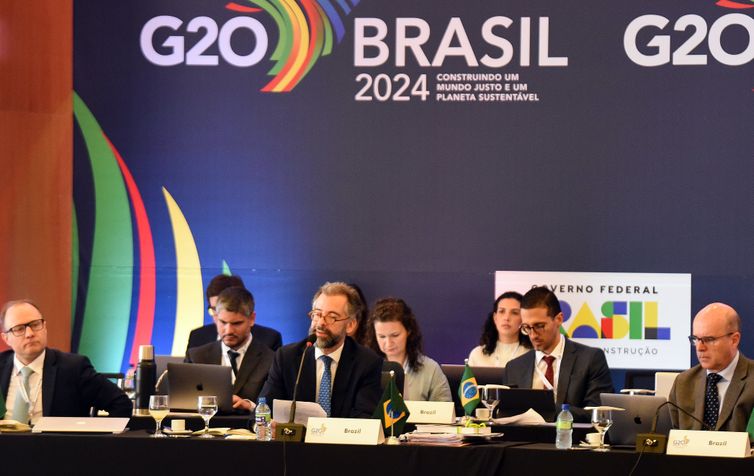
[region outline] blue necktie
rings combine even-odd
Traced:
[[[320,383],[318,401],[321,406],[329,418],[331,415],[331,384],[332,380],[331,369],[332,358],[326,355],[322,355],[320,358],[324,365],[324,369]]]
[[[718,373],[709,373],[707,376],[707,382],[705,396],[704,412],[703,421],[713,431],[716,427],[719,415],[719,396],[717,384],[722,378]]]
[[[16,392],[13,410],[13,419],[19,422],[26,424],[30,421],[30,404],[20,390]],[[30,400],[29,379],[34,370],[26,366],[20,369],[21,379],[20,385],[22,385],[25,392],[25,396]]]

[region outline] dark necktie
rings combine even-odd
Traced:
[[[718,373],[709,373],[707,376],[707,380],[705,396],[704,412],[703,421],[710,429],[714,430],[716,427],[719,414],[719,396],[717,384],[722,378]]]
[[[238,372],[237,359],[239,357],[240,353],[231,349],[228,350],[228,355],[233,373],[233,376],[236,377]]]
[[[545,373],[545,377],[550,384],[551,384],[553,388],[555,387],[554,380],[554,371],[553,362],[555,361],[555,357],[549,355],[543,357],[547,365],[546,371]]]
[[[333,359],[325,354],[320,357],[324,365],[324,369],[320,383],[318,401],[318,402],[329,418],[331,415],[331,385],[332,381],[331,366]]]

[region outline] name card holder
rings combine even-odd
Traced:
[[[455,411],[453,402],[438,402],[416,401],[404,401],[410,413],[407,423],[422,423],[445,424],[453,424],[455,421]]]
[[[362,445],[377,445],[384,443],[384,435],[382,429],[381,421],[377,419],[335,418],[310,417],[307,424],[307,429],[305,437],[305,443],[351,444]]]
[[[707,431],[681,430],[672,429],[669,434],[667,449],[667,454],[672,455],[701,456],[726,457],[740,458],[751,456],[749,434],[745,432]]]

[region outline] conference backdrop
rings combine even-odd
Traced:
[[[749,0],[636,0],[628,2],[373,0],[186,0],[76,1],[74,5],[74,265],[72,349],[89,355],[101,370],[125,369],[139,343],[153,342],[158,353],[183,354],[189,330],[208,321],[202,290],[213,275],[226,271],[241,275],[257,299],[257,322],[280,329],[287,343],[305,336],[312,293],[326,280],[359,283],[370,302],[388,295],[405,298],[420,320],[427,354],[443,362],[460,362],[478,342],[482,324],[493,304],[496,270],[691,274],[691,314],[713,299],[731,303],[749,320],[754,314],[754,186],[752,115],[754,111],[754,4]],[[753,329],[745,321],[743,350],[754,355]]]

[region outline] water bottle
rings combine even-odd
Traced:
[[[563,403],[561,412],[558,414],[556,422],[556,438],[555,445],[557,449],[570,449],[572,445],[572,438],[573,416],[569,410],[569,404]]]
[[[255,410],[255,430],[258,441],[272,441],[271,415],[271,408],[267,405],[265,397],[260,397]]]

